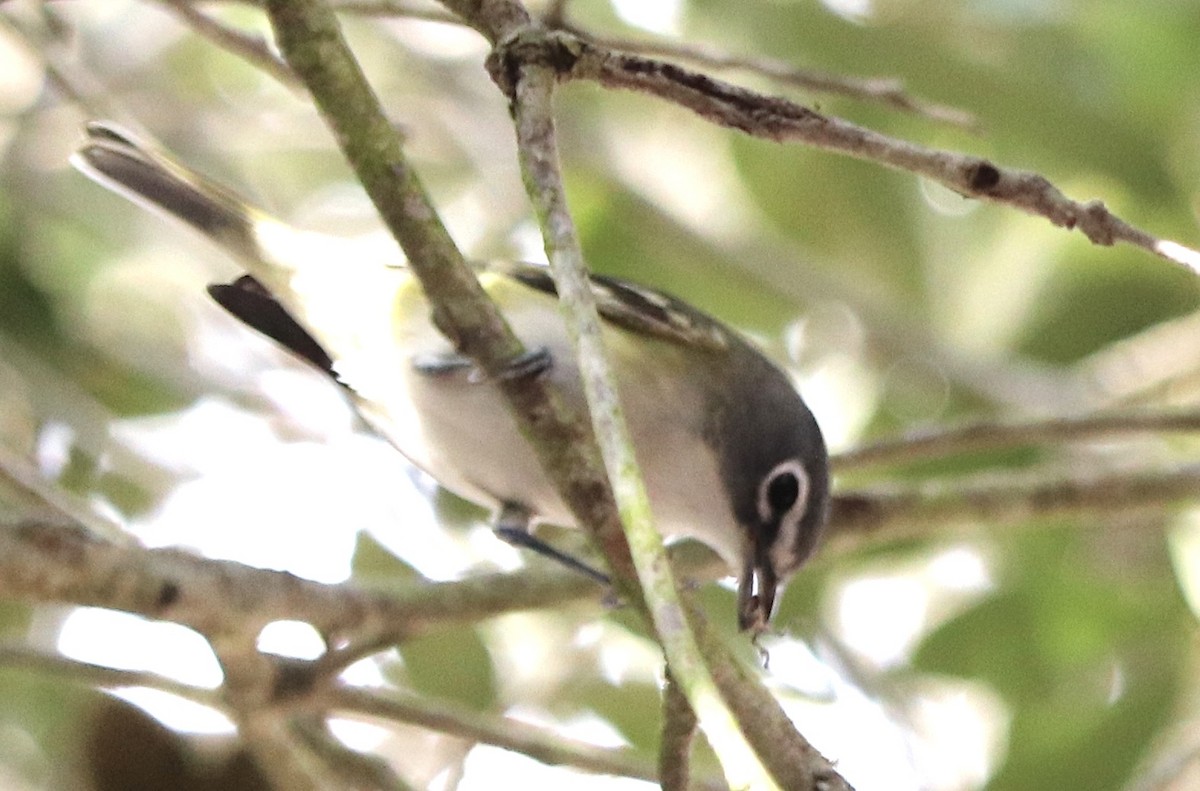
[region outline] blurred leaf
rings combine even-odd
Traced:
[[[93,354],[85,354],[72,361],[81,384],[96,397],[99,402],[110,409],[118,416],[138,416],[152,414],[175,412],[192,403],[191,394],[184,392],[173,383],[152,377],[142,372],[134,370],[116,361]]]
[[[352,576],[357,582],[367,585],[389,586],[422,579],[421,575],[409,564],[394,554],[369,533],[364,531],[357,534],[354,551],[351,562]]]
[[[1177,674],[1166,671],[1158,660],[1147,662],[1115,665],[1107,680],[1108,698],[1103,697],[1095,683],[1065,683],[1041,700],[1031,700],[1017,710],[1011,727],[1007,759],[987,787],[993,791],[1017,791],[1032,788],[1063,788],[1116,789],[1125,788],[1132,768],[1150,745],[1155,734],[1168,723],[1181,690]]]
[[[1183,686],[1190,619],[1167,575],[1160,573],[1114,586],[1108,569],[1095,561],[1089,538],[1071,530],[1043,526],[1038,532],[1022,536],[998,591],[937,629],[922,642],[913,662],[921,670],[981,679],[1001,693],[1013,710],[1007,759],[989,788],[1074,787],[1101,789],[1121,787],[1133,764],[1172,715],[1171,702]]]
[[[12,245],[13,239],[0,230],[0,330],[25,344],[34,345],[44,353],[48,353],[64,340],[61,336],[54,316],[53,301],[31,283],[21,268],[17,250]],[[0,199],[0,229],[7,228],[11,218]]]
[[[921,285],[919,252],[913,234],[915,182],[911,177],[880,170],[876,165],[801,149],[782,149],[768,142],[738,136],[731,141],[744,182],[758,200],[758,207],[774,221],[775,230],[818,252],[823,262],[852,261],[855,276],[883,286],[896,299],[917,296]],[[863,229],[847,232],[845,218],[853,218]],[[909,310],[919,313],[921,308],[911,305]]]
[[[6,735],[0,742],[0,763],[40,787],[54,787],[65,779],[77,754],[79,743],[78,725],[91,697],[94,693],[83,687],[63,683],[58,679],[39,676],[23,670],[0,669],[0,728]]]
[[[459,627],[437,630],[418,638],[405,641],[398,647],[404,661],[403,676],[416,692],[435,698],[451,700],[481,711],[493,708],[497,698],[494,668],[489,650],[476,629]]]
[[[1023,590],[1009,593],[990,597],[938,629],[923,641],[914,659],[915,666],[921,670],[978,678],[992,685],[1005,696],[1026,700],[1037,696],[1047,685],[1036,647],[1027,634],[1033,614],[1032,606]]]
[[[1119,252],[1090,248],[1067,259],[1056,272],[1040,301],[1040,308],[1025,327],[1020,347],[1033,357],[1055,362],[1071,362],[1110,343],[1158,323],[1200,309],[1200,289],[1193,275],[1168,263],[1146,260],[1144,255],[1130,251]]]
[[[438,519],[438,524],[452,530],[463,530],[477,526],[481,523],[489,520],[490,514],[484,509],[454,494],[441,486],[437,486],[434,493],[434,505]]]
[[[29,604],[0,600],[0,639],[12,639],[21,636],[31,620],[31,610]]]
[[[648,755],[656,751],[660,736],[661,697],[657,685],[627,680],[619,684],[610,684],[598,678],[571,686],[571,697],[578,704],[593,711],[615,727],[635,750]]]
[[[810,634],[820,622],[823,601],[826,595],[837,565],[818,554],[794,575],[776,604],[776,612],[774,618],[775,627],[787,634],[797,636]],[[728,591],[730,613],[736,610],[734,591]]]

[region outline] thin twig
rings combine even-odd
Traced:
[[[233,712],[239,735],[253,757],[257,766],[269,780],[271,787],[291,791],[358,791],[361,787],[341,777],[340,768],[332,766],[299,735],[293,731],[291,721],[273,712],[236,707]]]
[[[579,241],[567,204],[560,170],[552,104],[555,76],[551,68],[524,62],[519,36],[489,60],[490,71],[502,82],[508,74],[514,78],[511,105],[524,181],[540,223],[545,247],[576,358],[595,434],[612,486],[645,600],[640,606],[648,612],[673,674],[679,680],[732,787],[770,787],[772,781],[720,697],[687,623],[674,575],[667,561],[662,539],[654,525],[649,500],[617,393],[616,381],[605,352],[594,294],[590,287]]]
[[[425,699],[395,689],[384,693],[348,686],[339,686],[322,695],[321,704],[334,711],[420,726],[445,734],[517,752],[549,765],[568,766],[587,771],[657,781],[654,764],[628,750],[596,747],[561,737],[553,731],[509,718],[468,710],[445,702]]]
[[[761,75],[779,83],[811,92],[839,95],[865,102],[873,102],[934,121],[977,131],[978,120],[968,112],[952,107],[919,99],[908,94],[900,80],[888,77],[860,78],[802,69],[776,59],[730,55],[713,49],[677,43],[591,36],[573,26],[561,25],[559,27],[589,41],[594,45],[613,51],[689,62],[717,70],[735,70]]]
[[[244,59],[293,91],[304,86],[284,61],[272,51],[266,40],[259,36],[245,33],[227,26],[200,11],[192,0],[160,0],[160,4],[172,12],[198,34],[220,47]]]
[[[568,766],[581,770],[656,781],[656,773],[652,763],[630,751],[596,747],[561,737],[553,731],[507,717],[477,712],[444,702],[425,699],[399,690],[377,691],[337,684],[329,688],[314,690],[314,696],[289,702],[291,707],[301,711],[336,712],[419,726],[437,732],[517,752],[550,765]],[[69,658],[24,646],[0,644],[0,667],[17,668],[99,688],[148,688],[168,693],[231,714],[229,696],[221,690],[196,686],[148,672],[117,669]],[[705,787],[719,787],[714,781],[705,783]]]
[[[812,92],[843,96],[866,102],[873,102],[935,121],[973,130],[977,130],[977,120],[969,113],[960,109],[919,99],[908,94],[900,80],[889,77],[859,78],[801,69],[779,60],[730,55],[714,49],[663,41],[651,41],[593,36],[566,22],[566,0],[553,0],[542,13],[541,20],[548,28],[565,30],[609,49],[690,62],[718,70],[735,70],[758,74],[780,83]],[[456,25],[465,24],[461,16],[431,8],[430,4],[401,0],[330,0],[329,6],[340,14],[368,17],[402,18]],[[261,6],[264,0],[226,0]],[[190,0],[163,0],[170,3],[188,3]]]
[[[295,789],[299,791],[334,791],[353,787],[341,777],[339,767],[331,766],[292,730],[293,714],[276,705],[281,677],[287,665],[257,649],[257,631],[243,623],[230,630],[205,635],[220,665],[224,677],[222,687],[228,713],[237,727],[238,733],[258,767],[276,788]]]
[[[48,83],[64,98],[94,117],[112,117],[112,109],[107,90],[82,69],[75,58],[64,55],[64,50],[73,53],[72,30],[69,22],[50,4],[42,3],[38,10],[37,24],[27,19],[11,15],[0,16],[0,30],[10,31],[17,40],[23,40],[40,58]]]
[[[332,0],[329,5],[339,13],[371,17],[404,18],[463,26],[463,20],[458,16],[430,7],[430,4],[421,4],[399,0]]]
[[[1194,466],[1160,472],[1141,472],[1045,480],[1015,481],[1009,479],[969,485],[958,482],[949,485],[902,489],[878,489],[842,492],[835,496],[829,534],[835,537],[885,536],[894,539],[930,534],[930,527],[970,523],[997,525],[1027,523],[1031,520],[1054,517],[1104,519],[1125,514],[1145,512],[1200,498],[1200,467]]]
[[[1200,410],[1169,412],[1117,414],[1014,422],[981,422],[949,429],[936,428],[870,444],[834,455],[830,460],[840,473],[870,466],[912,463],[956,454],[1033,445],[1047,446],[1066,441],[1097,441],[1135,433],[1158,432],[1200,432]]]
[[[329,0],[327,5],[336,12],[343,14],[370,17],[400,18],[434,22],[460,26],[466,26],[463,18],[440,9],[434,1],[422,2],[411,0]],[[261,8],[265,6],[266,0],[207,0],[211,3],[220,2],[245,5]]]
[[[438,0],[441,4],[485,36],[491,44],[496,45],[529,28],[533,20],[521,0]]]
[[[346,767],[326,762],[289,734],[286,714],[254,705],[247,706],[227,689],[214,690],[181,683],[155,674],[110,668],[18,646],[0,646],[0,667],[18,667],[40,673],[47,673],[76,682],[107,688],[141,687],[166,692],[222,711],[235,719],[241,736],[262,771],[281,788],[318,791],[333,791],[339,788],[363,788],[359,783],[353,786],[342,783],[339,775]],[[401,786],[376,786],[391,791],[405,791]],[[259,656],[262,662],[271,662],[268,658]]]
[[[27,498],[34,512],[43,507],[53,514],[83,527],[97,537],[125,546],[134,545],[134,539],[120,525],[100,514],[86,502],[48,480],[39,471],[32,460],[14,453],[10,448],[0,444],[0,482],[13,487]]]
[[[1002,167],[980,157],[930,148],[882,134],[779,97],[758,93],[664,61],[606,47],[603,40],[589,41],[563,28],[543,33],[544,62],[556,69],[560,79],[589,79],[607,86],[653,95],[689,109],[716,124],[738,129],[750,135],[778,141],[796,141],[929,178],[964,196],[1009,205],[1069,230],[1078,229],[1095,245],[1110,246],[1119,242],[1133,245],[1200,275],[1200,251],[1143,231],[1115,215],[1099,200],[1080,202],[1070,199],[1041,174]],[[441,0],[458,17],[497,43],[529,27],[528,15],[517,1],[480,3],[475,0]],[[854,81],[844,82],[840,89],[881,98],[951,123],[955,119],[951,109],[925,105],[908,98],[885,81],[867,81],[854,88]],[[726,64],[749,69],[756,61],[696,53],[693,59],[716,68]],[[416,14],[418,10],[401,3],[367,3],[356,12]],[[759,62],[763,73],[776,71],[782,80],[790,69]],[[826,88],[837,90],[838,79],[826,81]],[[164,0],[185,6],[187,0]],[[812,79],[814,89],[822,80]],[[437,21],[454,21],[437,16]],[[355,10],[353,2],[345,10]]]
[[[754,739],[754,747],[784,790],[801,789],[805,791],[851,791],[851,786],[830,761],[802,735],[772,693],[762,682],[758,671],[749,669],[737,658],[693,602],[689,602],[692,608],[690,616],[697,639],[705,655],[712,658],[713,677],[725,700],[748,736]]]
[[[226,703],[220,691],[181,682],[149,672],[117,669],[65,657],[25,646],[0,644],[0,667],[16,668],[54,676],[95,687],[110,689],[129,688],[146,688],[163,692],[222,711],[226,710]]]

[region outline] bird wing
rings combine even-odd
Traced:
[[[210,296],[229,313],[241,321],[317,367],[336,380],[332,359],[326,351],[287,311],[263,285],[250,275],[243,275],[230,284],[211,284],[207,289]]]
[[[617,278],[601,275],[591,275],[590,283],[599,314],[605,319],[628,330],[676,343],[715,352],[728,350],[730,336],[720,323],[686,303],[656,290]],[[553,295],[557,295],[557,287],[547,267],[530,264],[504,264],[491,265],[489,268],[500,270],[529,287]]]

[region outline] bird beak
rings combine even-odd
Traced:
[[[777,589],[777,576],[768,556],[766,546],[754,541],[751,551],[747,553],[746,563],[739,581],[738,594],[738,621],[740,631],[750,631],[757,635],[765,631],[771,616]]]

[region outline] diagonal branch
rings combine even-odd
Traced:
[[[549,68],[523,62],[519,35],[497,50],[489,61],[489,71],[513,76],[512,109],[523,176],[540,223],[545,246],[580,373],[594,429],[613,489],[636,571],[646,598],[644,604],[674,676],[678,679],[733,787],[770,785],[770,780],[723,703],[690,631],[661,538],[653,522],[649,501],[617,392],[615,377],[606,355],[595,302],[561,177],[552,105],[555,76]]]
[[[272,51],[265,39],[227,26],[199,10],[193,0],[158,0],[161,4],[194,30],[198,34],[220,47],[246,60],[291,90],[299,90],[304,86],[284,61]]]
[[[838,95],[865,102],[873,102],[934,121],[974,130],[978,122],[971,114],[956,108],[919,99],[906,92],[901,81],[891,77],[859,78],[801,69],[779,60],[769,58],[737,56],[698,46],[690,46],[673,42],[644,41],[591,36],[574,26],[562,25],[561,29],[592,42],[594,46],[617,52],[689,62],[715,70],[735,70],[761,75],[781,84],[812,92]]]
[[[1092,243],[1106,246],[1121,242],[1139,247],[1200,275],[1200,251],[1151,235],[1114,215],[1098,200],[1081,203],[1068,198],[1046,178],[1036,173],[1005,168],[979,157],[930,148],[894,138],[777,96],[766,95],[663,61],[600,47],[565,31],[526,33],[525,46],[542,49],[538,61],[555,70],[560,80],[585,79],[610,87],[648,94],[679,105],[716,124],[736,129],[751,135],[780,142],[799,142],[927,177],[964,196],[1004,204],[1044,218],[1061,227],[1080,230]]]

